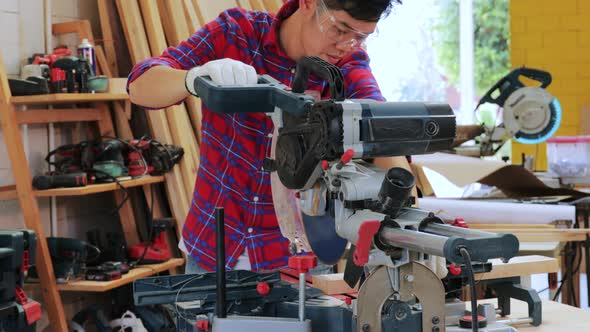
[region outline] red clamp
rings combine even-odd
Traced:
[[[465,220],[461,218],[457,218],[453,221],[452,226],[454,226],[464,228],[469,228],[468,224],[464,221]]]
[[[454,276],[458,276],[460,275],[462,271],[461,267],[456,265],[452,263],[448,266],[448,270],[450,274]]]
[[[15,294],[17,302],[21,305],[25,313],[26,320],[28,325],[31,325],[41,319],[42,314],[41,305],[37,302],[29,299],[25,292],[20,286],[15,286]]]
[[[358,266],[364,266],[368,261],[368,257],[373,238],[375,234],[379,231],[381,224],[378,220],[373,220],[371,221],[365,221],[360,227],[358,233],[358,237],[355,251],[353,257],[354,263]]]
[[[195,325],[198,331],[209,331],[209,321],[207,320],[198,320]]]
[[[300,273],[307,273],[311,269],[315,268],[317,265],[317,257],[313,255],[299,255],[295,256],[291,256],[288,261],[288,267],[294,269]]]
[[[256,290],[259,295],[264,296],[268,295],[270,292],[270,287],[268,283],[263,281],[264,282],[259,282],[256,287]]]
[[[324,171],[328,169],[329,168],[329,164],[327,160],[322,160],[321,162],[321,166]]]
[[[340,161],[336,166],[337,169],[341,169],[344,165],[350,162],[354,156],[355,153],[353,149],[347,149],[343,154],[340,159]]]

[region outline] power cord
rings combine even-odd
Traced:
[[[470,286],[471,307],[472,331],[474,332],[478,332],[478,323],[477,304],[474,273],[472,266],[471,259],[470,255],[468,251],[465,247],[460,247],[459,251],[465,262],[465,266],[467,270],[467,275],[469,280]]]
[[[142,254],[138,260],[130,264],[131,269],[132,268],[140,264],[143,259],[144,259],[147,252],[149,248],[153,241],[152,237],[154,228],[153,223],[153,211],[154,197],[153,190],[151,190],[150,193],[150,204],[148,207],[149,212],[148,215],[148,223],[149,227],[148,238],[148,243],[144,248]]]

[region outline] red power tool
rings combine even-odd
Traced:
[[[165,230],[173,225],[175,221],[173,218],[161,218],[153,221],[152,237],[149,241],[130,247],[129,252],[129,259],[140,261],[137,263],[146,264],[152,264],[164,262],[171,258],[171,253],[167,245]]]

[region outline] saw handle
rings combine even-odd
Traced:
[[[303,57],[297,64],[296,70],[292,85],[293,91],[297,93],[304,93],[307,88],[310,73],[317,76],[321,79],[327,81],[330,89],[330,98],[339,101],[345,100],[345,89],[343,75],[338,67],[320,58],[321,57]]]
[[[312,96],[291,92],[287,87],[268,75],[258,76],[258,84],[250,85],[227,85],[223,86],[213,83],[209,76],[200,76],[195,78],[194,83],[195,90],[207,108],[214,112],[222,114],[245,113],[273,113],[276,106],[289,114],[302,115],[305,111],[305,105],[315,101]]]
[[[541,70],[522,66],[524,67],[517,68],[512,71],[493,85],[484,95],[480,100],[476,108],[485,103],[492,103],[503,107],[506,100],[514,91],[525,86],[520,79],[521,76],[537,81],[541,83],[540,87],[544,89],[550,85],[552,81],[551,73]]]

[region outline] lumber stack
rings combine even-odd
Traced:
[[[282,0],[218,0],[214,1],[196,0],[98,0],[98,6],[104,40],[114,41],[103,46],[108,68],[114,75],[124,77],[129,74],[116,66],[120,61],[120,54],[116,51],[122,46],[128,49],[131,65],[150,57],[159,55],[169,46],[174,46],[187,39],[204,24],[214,19],[223,11],[229,8],[240,6],[249,10],[264,10],[268,7],[270,12],[277,11],[281,4]],[[184,149],[185,154],[181,163],[166,175],[166,190],[173,216],[177,221],[178,231],[182,230],[182,223],[190,207],[193,189],[199,165],[199,143],[201,139],[201,102],[198,98],[190,97],[181,104],[161,110],[149,110],[146,114],[152,137],[160,142],[180,146]],[[117,30],[122,30],[125,38],[117,37]],[[113,16],[118,17],[118,21],[113,21]]]

